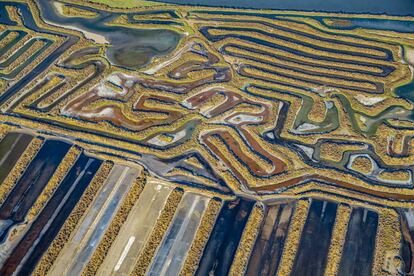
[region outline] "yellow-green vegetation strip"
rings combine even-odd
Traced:
[[[139,256],[137,262],[131,275],[145,275],[146,271],[150,264],[154,256],[157,249],[161,242],[163,237],[167,230],[170,223],[179,204],[184,193],[182,189],[176,188],[171,192],[169,196],[162,212],[156,223],[156,224],[142,251]]]
[[[157,6],[161,6],[166,4],[158,2],[153,1],[137,0],[77,0],[79,1],[74,0],[68,1],[67,0],[63,2],[71,3],[75,3],[81,5],[87,6],[91,4],[93,4],[102,5],[111,8],[134,8],[145,7],[150,6],[148,7]]]
[[[400,222],[399,217],[396,211],[392,209],[383,209],[379,214],[379,218],[376,242],[375,255],[375,259],[373,268],[372,275],[399,275],[398,271],[401,267],[401,262],[399,257],[400,253],[401,240],[402,238],[400,227]]]
[[[78,17],[93,18],[98,16],[98,14],[97,13],[82,9],[70,6],[64,5],[62,6],[63,14],[67,17]]]
[[[15,184],[22,175],[41,147],[43,143],[42,139],[36,137],[32,139],[32,140],[11,171],[5,180],[0,186],[0,204],[4,204],[3,203]]]
[[[213,197],[210,201],[205,212],[204,213],[201,222],[189,251],[186,259],[182,269],[179,275],[194,275],[196,271],[204,249],[214,225],[218,214],[221,208],[222,204],[221,200]]]
[[[9,131],[10,133],[11,128],[9,126],[5,125],[0,125],[0,142],[8,133]]]
[[[262,204],[256,204],[253,209],[249,217],[248,221],[244,230],[237,250],[235,256],[234,261],[231,267],[229,275],[244,275],[246,271],[249,258],[258,234],[261,225],[264,217],[264,209]]]
[[[58,186],[62,181],[67,174],[70,169],[79,157],[81,153],[81,149],[77,146],[72,146],[58,167],[39,197],[38,197],[36,201],[30,209],[28,215],[28,220],[30,220],[37,216],[40,211],[55,191]]]
[[[18,37],[18,32],[14,31],[11,31],[7,36],[0,41],[0,48],[3,48],[9,44],[15,39]]]
[[[23,25],[17,8],[13,6],[6,6],[6,10],[11,20],[19,24],[19,25]]]
[[[123,224],[126,220],[131,210],[135,203],[138,199],[143,189],[146,182],[146,175],[143,172],[136,180],[133,184],[124,200],[123,201],[121,206],[104,235],[102,239],[97,247],[88,263],[82,272],[82,275],[86,276],[89,275],[96,275],[97,271],[104,260],[111,246],[115,240]]]
[[[46,251],[37,265],[32,275],[35,276],[42,276],[47,274],[50,269],[72,234],[81,218],[86,211],[98,191],[105,182],[113,166],[113,162],[104,162],[101,166],[89,185],[81,198],[67,219],[56,237]]]
[[[324,275],[326,276],[337,275],[342,254],[343,245],[345,240],[347,230],[351,212],[351,208],[346,205],[339,205],[336,216],[335,223],[332,235],[331,243],[328,254],[327,264]]]
[[[278,275],[289,275],[292,269],[294,261],[297,251],[299,244],[302,231],[305,224],[308,211],[310,204],[308,200],[300,200],[296,205],[294,213],[290,224],[287,238],[284,247],[281,262],[279,268]]]

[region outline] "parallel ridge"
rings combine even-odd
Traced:
[[[32,3],[11,3],[4,2],[0,4],[0,11],[2,15],[0,19],[1,28],[0,39],[0,103],[3,104],[19,93],[22,88],[36,78],[39,74],[45,70],[66,50],[75,43],[78,39],[53,30],[49,28],[46,29],[44,24],[39,24],[37,12]]]
[[[333,275],[376,275],[381,271],[395,272],[397,268],[393,261],[399,259],[409,265],[409,255],[399,253],[409,250],[411,222],[406,218],[410,211],[401,216],[392,209],[375,206],[356,205],[352,200],[336,201],[306,198],[267,206],[257,202],[209,193],[202,190],[174,185],[145,175],[141,169],[98,159],[91,156],[80,148],[63,141],[40,137],[20,132],[8,132],[0,142],[0,156],[11,163],[0,162],[0,171],[5,172],[4,182],[10,177],[16,181],[0,206],[1,232],[2,237],[0,263],[1,275],[75,275],[111,275],[118,273],[134,275],[203,275],[214,274],[225,275],[231,273],[254,275],[259,271],[261,275]],[[10,174],[21,163],[28,167],[17,180]],[[31,150],[30,141],[45,140],[36,151]],[[28,155],[20,147],[27,147]],[[25,188],[30,189],[29,193],[22,193]]]
[[[378,275],[382,273],[394,273],[399,269],[396,260],[400,258],[400,243],[401,233],[397,232],[395,238],[382,236],[381,233],[400,227],[398,214],[394,214],[378,212],[380,209],[375,210],[327,201],[314,199],[286,203],[279,205],[268,206],[261,228],[248,265],[246,275],[369,275]],[[393,245],[386,250],[379,245],[391,238]],[[388,223],[382,222],[389,219]]]
[[[282,89],[294,88],[307,90],[321,86],[326,86],[348,92],[382,93],[389,92],[389,86],[396,80],[401,68],[396,62],[398,57],[398,47],[384,42],[379,42],[355,36],[332,33],[320,30],[298,19],[294,20],[275,16],[271,19],[249,14],[219,12],[198,11],[190,13],[190,18],[196,22],[202,35],[213,42],[223,55],[237,59],[242,65],[237,69],[238,73],[246,77],[266,82],[270,85]]]
[[[36,37],[20,30],[11,30],[9,29],[0,34],[0,78],[11,80],[15,79],[23,70],[38,63],[41,56],[55,42],[47,38]]]
[[[1,108],[30,124],[34,123],[63,132],[75,131],[77,135],[120,149],[136,154],[149,153],[139,161],[156,175],[173,182],[217,189],[223,191],[250,189],[259,193],[275,192],[298,185],[304,185],[311,179],[356,191],[366,192],[376,196],[405,200],[412,195],[413,167],[407,167],[398,155],[380,152],[384,140],[394,147],[394,139],[365,140],[377,134],[377,129],[386,124],[407,124],[410,104],[402,99],[397,99],[390,93],[397,83],[408,80],[411,73],[407,63],[403,64],[399,44],[363,37],[370,30],[365,29],[351,33],[338,29],[321,28],[312,15],[290,16],[226,10],[200,11],[189,7],[175,12],[169,9],[151,9],[113,16],[115,25],[153,27],[161,22],[181,22],[191,35],[183,36],[181,45],[169,55],[161,57],[141,71],[126,73],[103,58],[101,48],[84,41],[42,73],[26,89],[14,90],[15,96]],[[327,161],[319,153],[321,144],[316,141],[343,138],[345,133],[347,137],[343,140],[361,141],[358,149],[349,150],[341,160]],[[362,167],[373,167],[369,172],[361,171],[354,160],[366,162]],[[406,136],[402,155],[408,156],[410,138]],[[379,102],[364,104],[372,95]],[[385,162],[385,154],[392,155],[392,162]],[[402,194],[393,187],[406,188]],[[222,165],[228,168],[230,173],[225,172]],[[9,34],[0,36],[7,40]],[[298,160],[297,167],[291,160]]]

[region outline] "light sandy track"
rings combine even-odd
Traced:
[[[171,187],[159,184],[147,184],[138,200],[131,211],[127,219],[123,225],[114,243],[111,247],[103,263],[98,271],[97,275],[130,275],[134,267],[134,264],[144,245],[147,238],[154,226],[159,216],[172,189]]]
[[[79,226],[77,231],[62,251],[49,275],[79,275],[85,265],[88,261],[103,235],[113,216],[115,215],[118,208],[133,181],[138,176],[138,171],[128,167],[115,165],[108,179],[87,212],[83,218]]]
[[[175,215],[166,235],[165,235],[162,243],[160,246],[149,270],[148,275],[158,276],[159,275],[178,275],[184,263],[186,255],[190,247],[196,232],[199,226],[201,218],[210,198],[189,192],[184,194]]]

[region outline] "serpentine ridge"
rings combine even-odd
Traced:
[[[414,204],[414,100],[413,93],[414,39],[414,18],[406,16],[361,15],[185,6],[162,4],[123,9],[82,1],[17,0],[0,3],[0,252],[0,275],[112,275],[118,273],[137,275],[219,274],[276,275],[408,275],[414,271],[414,225],[412,220]]]

